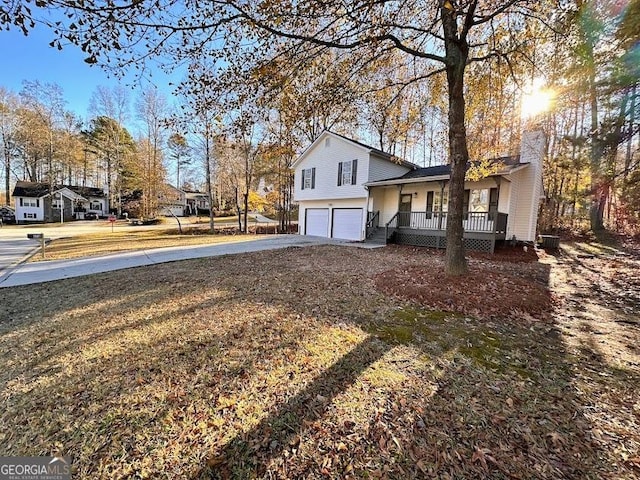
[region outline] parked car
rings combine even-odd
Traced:
[[[99,217],[97,213],[95,212],[86,212],[84,215],[84,219],[87,220],[98,220]]]
[[[0,210],[0,219],[2,223],[10,224],[16,223],[15,211],[12,208],[8,207],[1,207]]]

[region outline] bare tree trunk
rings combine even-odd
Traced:
[[[242,218],[240,205],[238,193],[238,188],[236,185],[235,189],[236,207],[238,219],[239,229],[240,232],[243,232]]]
[[[5,145],[5,157],[4,161],[5,173],[5,205],[9,205],[11,200],[10,187],[10,180],[11,160],[11,156],[9,150]]]
[[[248,188],[243,194],[243,206],[244,210],[243,215],[243,223],[244,223],[243,227],[243,231],[246,235],[248,232],[248,201],[249,195]]]
[[[591,228],[594,232],[604,230],[603,217],[604,205],[601,203],[607,198],[602,194],[603,186],[603,181],[601,171],[601,162],[604,152],[604,146],[598,122],[598,103],[594,57],[594,47],[592,42],[589,38],[585,38],[584,45],[589,66],[588,79],[588,90],[590,107],[591,125],[590,124],[592,137],[590,155],[591,192],[590,223]]]
[[[632,145],[634,128],[635,118],[636,94],[637,84],[632,85],[631,97],[631,101],[629,117],[629,123],[627,133],[628,136],[627,141],[627,145],[625,159],[624,163],[623,178],[622,197],[625,198],[627,189],[628,188],[627,181],[632,159]]]
[[[213,206],[213,194],[212,181],[211,162],[211,158],[210,131],[208,125],[205,129],[205,146],[206,178],[207,190],[209,209],[209,225],[210,233],[215,233],[215,228]]]

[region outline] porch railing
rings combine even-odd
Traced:
[[[388,229],[403,228],[407,228],[423,230],[445,230],[447,222],[447,212],[398,212],[386,226]],[[463,221],[463,227],[465,231],[472,232],[501,233],[506,233],[507,218],[507,214],[496,212],[466,212]]]
[[[367,212],[366,236],[367,239],[372,235],[379,226],[379,211],[374,212]]]
[[[398,217],[400,212],[397,212],[385,225],[385,238],[387,242],[388,242],[393,235],[398,226]]]

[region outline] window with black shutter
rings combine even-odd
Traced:
[[[489,196],[489,217],[488,215],[489,220],[494,220],[495,216],[498,211],[498,206],[499,192],[498,188],[491,188]]]
[[[338,167],[338,179],[337,184],[338,186],[347,185],[355,185],[357,182],[357,159],[353,159],[355,160],[344,162],[339,162]]]
[[[427,194],[426,213],[426,217],[427,219],[431,219],[433,215],[434,196],[434,192],[430,190]]]
[[[464,190],[463,203],[463,219],[466,220],[468,219],[469,202],[470,196],[470,191],[471,190],[468,189]]]

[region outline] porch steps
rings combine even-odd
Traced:
[[[365,243],[374,244],[384,245],[387,243],[386,240],[386,236],[385,238],[386,233],[384,228],[377,228],[365,241]]]

